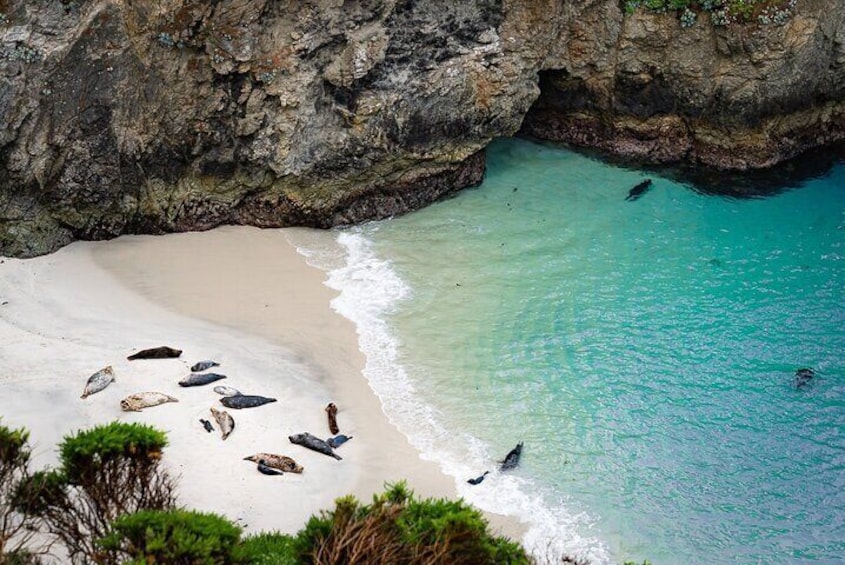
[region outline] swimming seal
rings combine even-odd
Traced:
[[[126,358],[129,360],[144,359],[152,359],[175,358],[179,357],[183,351],[166,346],[163,346],[154,348],[142,350]]]
[[[632,188],[631,188],[628,195],[625,200],[628,201],[634,201],[640,197],[651,187],[652,183],[652,179],[647,179],[637,184]]]
[[[83,393],[80,398],[84,399],[91,395],[96,393],[104,389],[115,380],[112,366],[107,366],[90,376],[84,389]]]
[[[516,468],[519,463],[523,446],[523,442],[519,442],[514,449],[510,451],[502,462],[500,469],[502,471],[510,470]]]
[[[266,466],[278,469],[285,472],[302,473],[303,467],[297,464],[294,459],[287,456],[261,452],[244,458],[244,460],[256,462],[263,460]]]
[[[340,461],[342,458],[333,452],[331,446],[323,440],[307,432],[302,433],[289,436],[290,441],[295,444],[301,445],[307,448],[332,457]]]
[[[332,449],[336,448],[343,444],[349,440],[353,439],[353,436],[347,436],[343,434],[338,435],[333,437],[327,438],[326,442]]]
[[[143,392],[130,395],[119,402],[123,411],[139,411],[147,407],[151,407],[170,402],[178,402],[178,399],[159,392]]]
[[[800,388],[809,383],[813,379],[815,375],[815,371],[811,368],[801,368],[795,371],[794,379],[794,383],[796,388]]]
[[[201,386],[227,378],[225,375],[214,373],[198,373],[192,372],[192,373],[180,380],[178,384],[183,387]]]
[[[248,395],[238,394],[240,395],[229,396],[225,396],[220,399],[220,402],[225,406],[229,408],[238,409],[248,408],[261,406],[265,404],[278,401],[274,398],[270,398],[256,395]]]
[[[200,423],[202,423],[203,426],[206,431],[210,433],[214,429],[210,421],[203,419],[199,419]]]
[[[212,367],[219,366],[219,363],[211,360],[205,360],[207,361],[202,361],[195,364],[189,369],[193,372],[199,372],[204,371]]]
[[[241,395],[241,393],[235,388],[223,385],[218,385],[213,388],[214,392],[223,396],[232,396]]]
[[[484,479],[486,475],[490,473],[490,471],[488,470],[478,477],[469,479],[467,481],[469,484],[476,485],[480,484]]]
[[[326,406],[325,410],[328,416],[328,422],[330,433],[334,435],[339,433],[339,428],[337,423],[336,416],[338,410],[336,405],[334,403],[330,403]]]
[[[225,411],[220,411],[212,407],[210,410],[221,429],[222,435],[222,439],[225,441],[235,428],[235,422],[231,415]]]
[[[283,471],[274,468],[268,467],[263,459],[257,462],[257,470],[262,473],[266,475],[284,475]]]

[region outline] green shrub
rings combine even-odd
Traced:
[[[100,540],[98,545],[122,561],[127,560],[140,563],[163,563],[177,565],[223,565],[243,563],[245,551],[239,544],[241,529],[224,518],[214,514],[183,510],[170,510],[166,511],[144,510],[117,519],[112,525],[112,533]]]
[[[44,552],[43,547],[36,550],[31,547],[38,520],[24,512],[18,502],[22,485],[27,483],[30,477],[29,464],[31,454],[28,441],[30,436],[25,429],[13,429],[0,425],[0,563],[9,564],[24,564],[37,563],[39,554]]]
[[[264,533],[245,538],[242,543],[246,560],[250,565],[298,565],[300,562],[297,556],[295,545],[295,540],[293,536],[277,533]]]

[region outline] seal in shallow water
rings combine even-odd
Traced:
[[[339,428],[337,423],[336,416],[338,410],[336,405],[334,403],[330,403],[326,406],[325,411],[327,412],[329,429],[331,434],[338,434]]]
[[[290,441],[295,444],[301,445],[307,448],[332,457],[340,461],[342,458],[333,452],[331,446],[323,440],[307,432],[302,433],[289,436]]]
[[[166,346],[163,346],[154,348],[142,350],[126,358],[129,360],[144,359],[152,359],[175,358],[179,357],[183,351]]]
[[[219,363],[209,360],[205,360],[207,361],[202,361],[195,364],[189,369],[193,372],[199,372],[204,371],[212,367],[219,366]]]
[[[630,189],[629,193],[625,200],[628,201],[634,201],[640,197],[651,187],[652,183],[652,179],[646,179],[639,183]]]
[[[510,470],[516,468],[519,463],[523,446],[523,442],[519,442],[515,448],[510,451],[502,462],[500,470],[503,471]]]
[[[469,484],[476,485],[480,484],[484,479],[486,475],[490,473],[489,469],[488,471],[486,471],[481,475],[475,478],[468,479],[467,481]]]
[[[88,379],[81,398],[83,399],[104,389],[115,380],[112,366],[108,366],[91,375]]]
[[[256,462],[263,460],[266,465],[280,470],[285,472],[302,473],[303,467],[297,464],[294,459],[287,456],[261,452],[244,458],[244,460]]]
[[[183,387],[201,386],[227,378],[225,375],[214,373],[192,373],[179,381],[178,384]]]
[[[222,439],[225,440],[232,432],[234,430],[235,424],[234,420],[228,412],[218,410],[211,406],[210,410],[221,429],[222,435]]]
[[[169,402],[177,402],[179,400],[164,393],[156,392],[143,392],[130,395],[119,402],[123,411],[139,411],[144,408],[158,405]]]
[[[241,394],[237,395],[221,397],[220,401],[223,405],[229,408],[238,409],[262,406],[263,405],[269,403],[276,402],[276,398],[271,398],[255,395],[246,395]]]
[[[794,383],[797,389],[809,383],[813,379],[815,375],[815,371],[810,368],[801,368],[795,371],[794,379]]]

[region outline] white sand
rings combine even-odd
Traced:
[[[246,528],[247,532],[275,530],[292,533],[300,529],[311,514],[333,506],[334,499],[350,492],[367,501],[387,483],[406,478],[418,495],[455,497],[455,483],[432,463],[424,461],[387,419],[362,374],[363,362],[352,323],[332,311],[329,304],[335,293],[322,284],[326,274],[309,266],[286,239],[286,231],[229,227],[201,233],[122,237],[109,242],[75,243],[49,256],[30,260],[4,259],[0,267],[0,414],[4,425],[30,429],[36,468],[57,463],[56,446],[65,434],[115,420],[147,423],[166,431],[170,443],[164,461],[179,477],[179,502],[186,507],[223,514]],[[252,409],[228,410],[237,424],[227,441],[203,429],[199,418],[212,420],[209,407],[223,408],[212,388],[223,383],[246,393],[275,397],[278,402]],[[338,449],[341,462],[290,443],[286,436],[306,430],[322,438],[330,436],[324,407],[330,400],[338,404],[340,431],[355,438]],[[289,455],[306,468],[303,475],[263,476],[242,457],[261,451]],[[194,362],[212,358],[222,365],[213,369],[229,378],[203,387],[181,388],[177,384]],[[130,393],[156,390],[177,397],[180,401],[129,413],[120,411],[119,401]],[[117,380],[101,392],[80,400],[87,377],[107,365],[113,365]],[[180,359],[127,361],[126,357],[137,350],[166,344],[184,350]],[[517,538],[523,531],[513,520],[489,516],[495,530]]]

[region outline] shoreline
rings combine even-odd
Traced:
[[[29,428],[34,446],[34,468],[57,461],[55,449],[62,436],[84,427],[115,420],[147,422],[166,431],[170,442],[164,458],[179,476],[179,504],[199,510],[221,513],[245,528],[246,533],[275,530],[295,534],[312,514],[333,507],[334,498],[351,493],[366,502],[387,483],[404,479],[419,496],[457,498],[455,481],[421,455],[389,421],[363,374],[364,360],[353,323],[331,309],[330,302],[337,293],[325,286],[326,273],[309,265],[286,236],[290,229],[261,230],[247,227],[225,227],[210,231],[158,236],[125,236],[108,242],[74,243],[53,255],[31,260],[6,259],[1,265],[0,301],[10,301],[0,309],[0,338],[10,344],[9,355],[0,360],[0,381],[12,390],[0,402],[4,425]],[[244,392],[276,397],[279,401],[253,410],[230,410],[237,424],[234,432],[224,443],[217,432],[207,434],[197,420],[209,416],[208,407],[220,404],[209,386],[184,389],[176,384],[193,362],[208,358],[218,360],[226,383]],[[338,404],[340,431],[355,438],[337,450],[344,459],[340,462],[289,443],[286,436],[306,430],[321,437],[329,435],[324,408],[329,401]],[[302,475],[288,474],[278,480],[260,475],[243,457],[259,451],[287,454],[306,468]],[[121,413],[118,399],[141,390],[158,390],[177,397],[181,401],[132,413]],[[87,377],[109,363],[115,367],[116,382],[84,401],[78,398]],[[180,360],[125,361],[134,350],[166,344],[185,350]],[[487,513],[493,532],[519,540],[526,530],[516,519]]]

